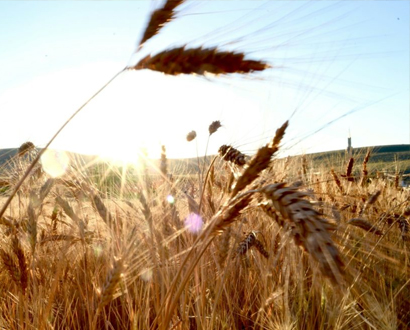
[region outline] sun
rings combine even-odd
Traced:
[[[189,158],[205,154],[208,136],[208,127],[214,120],[220,120],[223,126],[211,139],[207,150],[208,154],[217,152],[220,145],[236,140],[257,123],[264,120],[254,111],[251,117],[247,115],[250,109],[258,109],[258,105],[239,90],[235,91],[227,80],[220,84],[220,78],[191,76],[170,76],[148,70],[123,72],[106,88],[86,105],[61,132],[50,147],[55,150],[63,150],[90,155],[97,155],[104,159],[134,164],[139,162],[143,153],[152,159],[160,158],[162,144],[167,148],[167,158]],[[65,121],[118,71],[123,67],[118,63],[96,62],[42,76],[10,94],[5,101],[12,106],[11,113],[15,114],[15,121],[19,123],[19,131],[14,130],[9,133],[8,138],[16,140],[15,145],[21,145],[20,139],[29,140],[39,147],[44,147]],[[197,134],[196,140],[188,143],[185,135],[194,130]],[[30,112],[25,111],[24,116],[27,120],[20,120],[23,109],[30,109]],[[249,117],[244,121],[245,116]]]
[[[227,113],[231,113],[231,109],[236,109],[237,116],[229,117],[230,127],[225,126],[212,136],[208,151],[214,153],[229,139],[229,133],[236,132],[246,125],[261,119],[254,115],[245,124],[242,119],[249,109],[258,107],[250,100],[224,86],[200,77],[184,76],[170,76],[147,70],[140,71],[125,71],[111,84],[82,110],[60,135],[56,144],[77,152],[98,155],[102,158],[137,164],[142,154],[147,154],[147,158],[156,159],[160,158],[162,145],[166,146],[168,158],[189,158],[204,154],[209,134],[208,127],[214,120],[220,120],[224,124]],[[197,131],[197,139],[189,144],[185,136],[193,130]]]

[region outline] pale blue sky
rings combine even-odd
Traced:
[[[120,157],[134,148],[146,146],[154,158],[161,142],[167,146],[170,157],[196,156],[195,145],[184,140],[186,133],[193,129],[197,130],[199,154],[203,153],[207,136],[207,127],[214,120],[221,120],[224,127],[211,138],[210,152],[215,152],[221,144],[230,143],[249,152],[261,145],[287,119],[291,118],[283,149],[293,153],[310,152],[345,148],[349,129],[352,134],[354,147],[390,144],[410,143],[409,88],[409,1],[403,1],[188,1],[182,6],[178,17],[146,45],[141,54],[132,56],[150,12],[161,5],[160,1],[1,1],[0,6],[0,109],[3,126],[0,132],[0,148],[16,147],[29,139],[41,148],[77,107],[119,70],[149,52],[156,53],[166,48],[186,44],[190,46],[219,46],[223,49],[243,51],[251,57],[268,61],[274,69],[247,77],[165,77],[159,73],[143,72],[128,72],[123,75],[73,121],[55,142],[56,147],[82,152],[111,154]],[[351,112],[331,125],[327,123]]]

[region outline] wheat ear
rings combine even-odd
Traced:
[[[14,259],[11,254],[2,248],[0,248],[0,258],[2,259],[3,263],[9,274],[11,278],[15,283],[18,287],[20,284],[20,280],[19,282],[20,276],[19,269],[16,265]]]
[[[192,130],[194,131],[190,131],[187,135],[186,138],[188,142],[189,142],[195,139],[197,135],[196,132],[197,131]]]
[[[165,179],[167,176],[168,171],[166,170],[168,169],[167,162],[167,158],[166,149],[165,145],[162,145],[161,148],[160,168],[161,173],[162,173]]]
[[[29,277],[28,272],[28,268],[25,254],[17,235],[13,235],[15,236],[12,239],[12,249],[17,258],[18,262],[19,270],[19,278],[21,287],[23,294],[25,294],[28,284],[28,279]]]
[[[335,282],[339,284],[343,282],[344,264],[337,248],[333,242],[330,235],[330,231],[334,230],[334,226],[325,219],[321,217],[320,213],[314,209],[309,201],[305,199],[306,193],[298,191],[296,187],[289,187],[284,183],[278,183],[265,186],[260,189],[263,194],[281,214],[283,218],[287,220],[296,244],[302,246],[315,260],[319,262],[320,268],[323,274]]]
[[[96,309],[94,316],[92,329],[95,329],[99,313],[105,306],[111,302],[117,286],[123,276],[124,264],[122,258],[114,261],[113,267],[108,275],[103,288],[101,292],[101,297]]]
[[[242,166],[246,164],[246,155],[240,152],[240,151],[233,147],[228,145],[223,145],[218,150],[219,154],[223,159],[224,160],[232,163],[238,166]]]
[[[217,260],[220,267],[223,267],[224,264],[229,252],[229,248],[230,240],[232,233],[232,227],[227,227],[229,228],[225,231],[223,233],[219,238],[218,245],[218,249]]]
[[[156,10],[152,13],[149,21],[145,30],[142,38],[139,44],[139,48],[141,48],[145,42],[157,34],[162,27],[167,23],[171,21],[175,16],[175,8],[184,2],[184,0],[167,0],[162,8]]]
[[[204,230],[197,239],[186,256],[168,291],[166,298],[160,309],[160,312],[164,310],[165,314],[165,319],[164,324],[168,324],[172,313],[187,282],[195,267],[217,234],[225,230],[250,203],[252,195],[256,190],[246,192],[239,195],[237,193],[255,180],[258,176],[260,171],[263,171],[269,164],[272,156],[276,151],[288,125],[288,120],[277,130],[273,141],[266,146],[259,149],[257,153],[248,164],[249,166],[245,169],[234,188],[228,201],[214,216],[209,222],[208,226]],[[203,244],[195,259],[189,266],[184,276],[180,278],[182,270],[195,250],[195,248],[201,241]],[[157,325],[158,319],[155,319],[153,326]],[[178,288],[174,291],[177,285],[178,281],[180,281]]]
[[[210,125],[208,129],[209,131],[209,135],[211,135],[215,133],[220,127],[222,127],[221,123],[218,119],[217,121],[213,121]]]
[[[341,193],[344,194],[344,191],[341,183],[339,178],[335,172],[334,169],[331,169],[331,174],[336,185]]]
[[[216,48],[193,48],[187,49],[184,47],[178,47],[163,51],[153,56],[149,55],[139,61],[136,65],[128,68],[135,70],[148,69],[165,73],[170,75],[189,74],[196,74],[203,75],[208,72],[213,74],[248,73],[255,71],[262,71],[270,67],[265,62],[254,60],[244,60],[245,54],[226,51],[221,51]]]
[[[243,172],[234,185],[231,194],[232,197],[236,195],[240,191],[255,180],[264,169],[270,164],[271,158],[275,152],[279,149],[279,145],[283,137],[288,126],[288,121],[286,121],[276,132],[274,139],[264,147],[260,148],[257,152],[250,160],[246,165]]]
[[[398,225],[401,231],[401,234],[403,241],[410,241],[410,234],[409,236],[410,228],[410,224],[408,220],[402,217],[402,218],[398,220]]]
[[[366,183],[368,174],[367,164],[369,160],[370,156],[370,150],[368,150],[363,161],[362,168],[362,176],[360,184],[362,186]]]
[[[358,227],[372,233],[376,235],[383,235],[383,232],[381,231],[369,222],[363,219],[359,218],[355,218],[351,219],[347,222],[348,224],[353,226]]]
[[[355,180],[354,179],[352,176],[352,172],[354,163],[354,158],[351,157],[349,160],[346,170],[346,173],[344,177],[349,181],[351,182]]]
[[[249,250],[250,248],[254,246],[258,251],[260,253],[267,259],[269,258],[269,253],[268,253],[263,245],[263,243],[258,240],[255,232],[252,231],[240,242],[236,251],[237,254],[241,256],[245,255]]]
[[[35,145],[32,142],[28,141],[27,141],[20,146],[18,150],[18,156],[21,157],[25,154],[35,149]]]
[[[381,190],[377,190],[374,194],[370,195],[366,202],[365,203],[363,207],[360,211],[359,213],[359,217],[361,216],[368,207],[368,206],[373,204],[376,203],[376,202],[378,198],[381,194]]]

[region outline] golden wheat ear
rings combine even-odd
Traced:
[[[220,127],[222,127],[221,123],[218,119],[217,121],[214,121],[210,124],[209,129],[209,135],[211,135],[215,133]]]
[[[344,277],[344,263],[338,249],[332,239],[330,234],[334,229],[334,225],[322,217],[320,213],[314,209],[311,203],[306,198],[306,193],[299,191],[296,187],[288,186],[283,182],[265,186],[260,189],[265,198],[271,202],[273,206],[281,215],[285,219],[288,226],[291,230],[295,243],[300,246],[312,256],[319,264],[322,274],[326,276],[336,283],[343,283]]]
[[[18,154],[20,157],[29,152],[35,149],[35,146],[32,142],[28,141],[27,141],[20,146],[18,150]]]
[[[250,160],[246,165],[241,175],[235,183],[230,196],[235,196],[239,192],[255,180],[259,175],[269,164],[273,155],[279,150],[279,145],[283,137],[288,126],[288,121],[286,121],[281,127],[277,129],[274,139],[264,147],[260,148],[257,152]]]
[[[239,73],[243,74],[255,71],[262,71],[271,67],[263,61],[253,60],[245,60],[245,54],[238,52],[221,51],[216,48],[193,48],[187,49],[183,46],[163,51],[153,56],[149,55],[142,59],[135,66],[128,68],[135,70],[148,69],[165,73],[170,75],[189,74],[193,74],[204,75],[205,73],[220,74]]]
[[[184,2],[184,0],[167,0],[162,8],[156,10],[152,13],[149,21],[142,38],[138,45],[138,48],[141,48],[145,42],[157,34],[162,27],[167,23],[171,21],[175,16],[175,10],[178,6]]]
[[[241,152],[235,148],[231,146],[227,145],[223,145],[219,148],[218,152],[219,154],[223,159],[223,160],[227,161],[239,166],[242,166],[246,164],[246,155]]]
[[[362,172],[362,176],[361,180],[360,185],[363,186],[366,184],[368,176],[368,173],[367,164],[369,160],[371,152],[370,150],[367,150],[367,152],[364,158],[362,166],[363,167]]]
[[[165,145],[162,145],[161,148],[160,169],[161,173],[165,176],[163,177],[167,177],[168,171],[168,163],[167,158],[166,149]]]
[[[346,180],[352,182],[354,181],[354,176],[353,178],[352,173],[354,162],[354,158],[351,157],[349,160],[349,161],[346,168],[346,174],[342,175]]]
[[[189,143],[190,142],[195,139],[197,135],[196,132],[197,131],[192,131],[188,133],[186,137],[186,139]]]
[[[375,226],[368,221],[364,219],[358,218],[353,218],[348,221],[347,224],[357,227],[358,227],[364,230],[372,233],[376,235],[384,235],[384,233]]]

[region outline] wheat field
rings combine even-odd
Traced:
[[[0,329],[330,329],[407,329],[410,325],[410,269],[409,265],[410,217],[409,190],[367,168],[372,155],[370,150],[361,163],[355,162],[356,155],[347,156],[332,166],[314,164],[308,156],[278,157],[291,122],[281,123],[266,144],[249,154],[229,144],[221,146],[217,155],[198,158],[194,173],[181,166],[177,168],[169,166],[166,145],[158,152],[162,157],[156,161],[148,160],[138,169],[123,169],[104,163],[87,164],[73,160],[62,175],[53,178],[42,166],[41,157],[56,136],[84,106],[81,106],[44,148],[38,149],[30,142],[23,144],[8,164],[0,169],[3,187],[0,206]],[[248,75],[271,68],[267,61],[247,58],[247,54],[210,47],[178,46],[147,56],[117,74],[113,79],[124,71],[147,69],[170,75]],[[144,44],[175,18],[175,12],[184,1],[168,1],[151,15],[137,48],[142,49]],[[209,123],[208,140],[218,133],[223,123],[216,121]],[[186,132],[187,146],[203,132]]]

